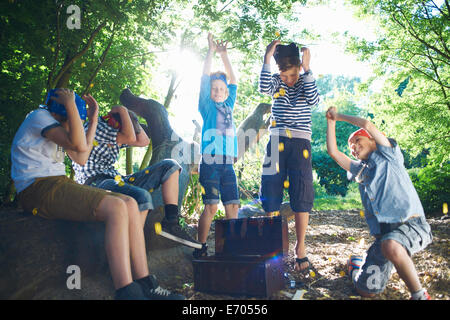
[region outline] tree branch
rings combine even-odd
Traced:
[[[52,82],[52,86],[57,83],[62,76],[71,66],[74,62],[87,52],[87,51],[92,44],[93,41],[96,36],[100,31],[106,24],[106,22],[104,22],[98,26],[93,32],[90,37],[88,41],[82,50],[77,53],[64,64],[58,74]]]
[[[422,7],[423,6],[426,13],[427,19],[428,23],[429,21],[430,27],[440,40],[445,51],[448,52],[449,52],[446,43],[442,37],[442,32],[438,32],[435,28],[432,22],[432,18],[430,15],[426,5],[423,1],[422,3]]]
[[[47,83],[47,90],[48,92],[51,88],[52,78],[55,71],[58,58],[59,54],[61,41],[60,32],[61,32],[60,27],[60,11],[62,7],[62,3],[58,6],[57,11],[56,17],[57,31],[57,39],[56,50],[52,67],[49,73]]]
[[[92,74],[86,87],[82,94],[82,96],[86,94],[89,90],[89,88],[92,82],[96,76],[103,65],[105,61],[107,54],[112,44],[114,39],[115,31],[114,24],[112,34],[110,40],[101,57],[100,62],[93,74]]]
[[[448,60],[450,60],[450,55],[447,54],[443,52],[434,46],[426,42],[426,41],[419,37],[416,31],[409,21],[402,9],[400,7],[396,6],[396,7],[403,17],[404,19],[407,23],[410,28],[409,28],[399,21],[395,14],[395,11],[392,15],[392,16],[395,22],[396,22],[403,28],[414,38],[427,47],[428,47],[444,57]]]

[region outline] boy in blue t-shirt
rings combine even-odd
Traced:
[[[238,206],[240,202],[233,164],[237,158],[237,141],[236,130],[233,120],[233,110],[237,92],[236,77],[232,69],[227,52],[227,42],[213,40],[213,36],[209,32],[208,37],[209,49],[205,60],[201,82],[199,101],[199,110],[203,119],[201,148],[202,158],[199,168],[199,180],[202,186],[202,196],[205,208],[200,218],[198,228],[198,241],[203,245],[202,249],[195,249],[193,254],[195,258],[207,255],[207,249],[206,242],[211,223],[217,210],[217,205],[219,201],[219,193],[226,212],[226,217],[230,219],[237,218]],[[227,73],[217,72],[210,74],[212,59],[215,52],[219,53]],[[227,84],[227,74],[230,80]]]

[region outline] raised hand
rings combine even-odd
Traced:
[[[310,67],[310,62],[311,56],[309,48],[305,47],[302,47],[301,49],[302,55],[303,53],[302,60],[302,67],[304,71],[305,72],[309,71]]]
[[[270,60],[273,55],[274,55],[276,48],[277,45],[281,43],[281,41],[279,40],[274,40],[266,47],[266,51],[264,60],[266,64],[270,63]]]
[[[53,96],[50,97],[50,99],[56,102],[65,106],[66,106],[66,104],[71,102],[75,102],[75,96],[73,90],[67,89],[63,88],[65,89],[59,89],[56,91],[55,92],[57,95],[57,97]]]
[[[337,115],[337,108],[335,107],[332,107],[328,108],[328,109],[326,113],[326,118],[330,120],[336,121]]]
[[[217,45],[213,38],[213,37],[212,33],[208,33],[208,42],[209,50],[213,52],[215,52],[217,49]]]
[[[217,40],[216,43],[216,52],[220,54],[227,53],[227,49],[228,41],[225,41],[225,43],[222,39],[221,41]]]
[[[97,119],[99,110],[98,104],[96,100],[89,94],[87,95],[85,95],[82,97],[86,102],[89,108],[87,108],[87,115],[90,121]]]

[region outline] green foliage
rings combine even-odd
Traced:
[[[442,165],[430,165],[426,167],[410,169],[409,172],[411,179],[418,194],[425,212],[427,216],[442,213],[442,209],[443,203],[448,203],[450,199],[450,192],[448,186],[448,181],[450,181],[450,167],[448,162]]]
[[[381,91],[372,95],[368,106],[374,113],[376,123],[382,126],[386,134],[393,137],[414,156],[427,149],[429,160],[441,165],[449,160],[448,152],[450,145],[449,133],[450,113],[450,89],[449,85],[450,73],[450,52],[448,48],[450,21],[448,1],[442,2],[438,7],[435,1],[395,0],[390,1],[372,0],[350,0],[363,19],[371,18],[378,22],[377,39],[371,42],[348,35],[347,51],[358,54],[361,59],[372,62],[378,78],[386,80]],[[395,91],[408,76],[409,81],[400,98]]]
[[[321,151],[315,153],[313,157],[313,167],[317,174],[319,178],[319,182],[321,186],[324,186],[328,194],[333,195],[339,195],[343,197],[346,195],[348,186],[350,182],[347,178],[346,171],[341,168],[328,154],[326,151]]]
[[[313,168],[316,172],[318,177],[319,183],[331,195],[335,195],[346,196],[349,183],[346,173],[328,154],[326,148],[326,139],[327,121],[325,115],[325,110],[313,110],[312,117],[312,160]],[[354,78],[350,79],[342,77],[333,78],[327,75],[318,80],[319,93],[325,92],[329,93],[323,100],[323,104],[337,107],[340,112],[351,115],[361,116],[365,116],[366,112],[357,107],[354,101],[354,95],[348,91],[338,89],[343,88],[348,88],[353,90],[355,84],[359,83],[359,78]],[[336,122],[336,139],[339,151],[349,154],[347,141],[350,134],[358,128],[346,122]]]
[[[185,195],[183,199],[181,211],[184,215],[186,215],[190,217],[196,214],[200,215],[203,210],[202,196],[202,192],[201,185],[198,180],[199,180],[199,174],[192,174],[189,181]]]

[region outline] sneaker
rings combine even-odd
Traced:
[[[421,295],[417,297],[413,297],[413,296],[409,299],[412,300],[432,300],[431,297],[425,289]]]
[[[141,286],[143,292],[146,297],[151,300],[186,300],[185,296],[179,294],[173,293],[169,290],[162,288],[159,284],[155,276],[150,274],[149,276],[143,279],[138,280],[138,282]]]
[[[347,262],[347,271],[350,278],[353,282],[355,282],[355,278],[357,273],[361,267],[363,263],[363,256],[355,255],[351,255]],[[353,271],[355,271],[356,270],[355,274]]]
[[[115,300],[150,300],[144,293],[141,287],[138,283],[134,282],[133,282],[128,285],[117,290],[116,291],[115,296]]]
[[[193,239],[180,224],[179,224],[177,219],[173,221],[172,220],[168,220],[164,218],[161,223],[162,229],[164,231],[170,234],[187,241],[191,242],[195,244],[199,244],[199,242]]]
[[[207,253],[208,247],[206,243],[203,243],[201,249],[194,249],[193,254],[194,258],[197,259],[201,258],[202,257],[208,256],[208,251]]]

